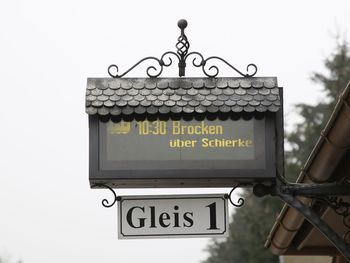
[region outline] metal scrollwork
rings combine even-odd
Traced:
[[[317,213],[312,210],[309,206],[302,203],[299,199],[292,195],[288,194],[284,194],[278,191],[277,190],[277,195],[286,203],[291,207],[295,208],[298,211],[316,228],[334,245],[345,258],[348,261],[350,261],[350,247],[349,247],[346,239],[349,238],[349,231],[341,238],[337,234],[325,221],[321,219]],[[324,201],[328,202],[327,197]],[[332,199],[331,203],[334,201]]]
[[[159,71],[157,74],[157,68],[153,65],[149,66],[146,71],[148,76],[151,78],[155,78],[159,76],[162,73],[163,69],[163,61],[155,57],[147,57],[142,59],[122,74],[118,75],[119,69],[117,65],[113,64],[108,67],[108,74],[113,78],[120,78],[127,74],[131,71],[137,66],[143,62],[148,60],[152,60],[157,62],[159,67]],[[156,72],[155,74],[152,74],[150,71],[152,70]],[[113,70],[116,70],[116,74],[113,74]]]
[[[234,202],[232,199],[232,195],[234,191],[238,188],[240,188],[240,185],[236,185],[238,186],[233,187],[228,195],[228,198],[231,204],[236,207],[242,207],[244,204],[245,200],[241,197],[239,197],[237,202]]]
[[[343,236],[343,240],[348,244],[350,244],[350,203],[344,201],[342,200],[344,199],[333,196],[329,196],[331,197],[318,197],[315,199],[324,203],[329,207],[337,214],[343,217],[343,223],[346,228],[349,229]]]
[[[169,56],[172,55],[176,57],[178,61],[179,73],[179,77],[185,76],[186,60],[191,56],[195,56],[192,60],[192,65],[196,67],[201,67],[203,72],[207,77],[211,78],[215,78],[219,73],[219,67],[216,65],[212,65],[208,67],[208,62],[212,62],[212,60],[217,60],[225,64],[230,68],[243,77],[252,77],[256,75],[258,69],[255,64],[249,64],[246,69],[246,73],[242,72],[222,58],[217,56],[212,56],[205,59],[202,54],[198,52],[194,52],[188,53],[189,48],[190,44],[184,31],[187,26],[187,21],[183,19],[178,22],[178,26],[181,30],[181,34],[178,38],[176,45],[177,52],[168,51],[163,54],[160,59],[152,56],[148,57],[142,59],[122,74],[118,74],[119,69],[117,65],[113,64],[108,67],[108,74],[113,78],[121,78],[127,74],[140,64],[145,61],[150,60],[157,63],[156,65],[152,65],[147,68],[146,72],[149,78],[156,78],[160,76],[163,71],[163,68],[171,66],[173,61]],[[169,62],[165,64],[164,58],[168,56]]]
[[[328,205],[339,215],[343,216],[344,220],[343,220],[345,227],[346,225],[349,229],[350,227],[350,222],[346,222],[345,219],[346,218],[350,215],[350,204],[346,202],[344,202],[342,198],[332,197],[328,197]]]
[[[257,66],[254,64],[249,64],[247,67],[247,73],[245,74],[233,66],[225,60],[224,59],[217,56],[212,56],[205,59],[204,58],[199,52],[190,52],[185,58],[185,60],[190,56],[196,55],[195,56],[192,61],[192,64],[196,67],[201,67],[203,72],[206,76],[210,78],[214,78],[219,74],[219,70],[218,66],[214,65],[210,66],[207,70],[208,62],[211,60],[218,60],[222,62],[242,76],[245,77],[253,77],[257,72]],[[249,74],[250,68],[254,68],[251,74]],[[199,56],[200,59],[199,64],[197,60],[197,63],[196,61]],[[213,73],[209,72],[212,71]]]
[[[106,198],[101,201],[103,202],[101,202],[104,207],[109,208],[113,206],[116,202],[121,200],[121,198],[120,197],[116,195],[115,191],[110,187],[106,185],[102,184],[96,184],[98,185],[94,185],[94,187],[102,188],[106,188],[110,190],[113,194],[114,199],[113,197],[113,199],[111,203],[107,198],[106,200]]]
[[[298,210],[306,219],[323,233],[335,246],[344,256],[350,263],[350,203],[344,201],[342,197],[346,196],[350,196],[350,190],[348,182],[339,184],[335,183],[309,184],[289,183],[282,177],[278,173],[277,180],[277,187],[270,193],[273,195],[277,195],[284,201],[292,207]],[[330,208],[337,214],[342,217],[344,226],[347,228],[346,232],[340,237],[326,224],[324,220],[308,206],[303,204],[295,197],[300,196],[306,197],[321,203]]]
[[[163,71],[163,67],[167,67],[171,65],[173,61],[170,56],[171,55],[175,56],[179,61],[180,59],[179,57],[175,52],[169,51],[163,54],[160,59],[159,59],[155,57],[148,57],[144,58],[138,62],[126,71],[123,73],[119,75],[118,74],[119,69],[117,65],[113,64],[108,67],[108,74],[113,78],[120,78],[124,76],[134,69],[136,67],[143,62],[148,60],[152,60],[159,64],[155,65],[157,66],[153,65],[149,66],[146,71],[147,75],[151,78],[156,78],[161,75]],[[165,62],[164,58],[169,60],[169,62]],[[113,74],[113,70],[117,72]],[[156,72],[152,74],[151,70],[152,71]]]

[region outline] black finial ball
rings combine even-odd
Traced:
[[[188,24],[186,20],[184,19],[182,19],[178,21],[178,27],[181,29],[185,29],[186,28]]]

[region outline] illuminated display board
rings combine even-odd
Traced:
[[[237,182],[248,182],[253,179],[262,181],[274,178],[276,170],[275,165],[275,125],[273,117],[257,118],[233,120],[232,119],[222,120],[217,119],[187,120],[136,120],[112,122],[101,122],[97,117],[90,117],[90,135],[92,139],[90,143],[90,184],[101,183],[108,184],[113,187],[160,187],[223,186]]]
[[[146,121],[121,122],[117,123],[110,122],[100,125],[100,133],[103,139],[100,142],[102,152],[106,152],[105,161],[142,161],[150,160],[154,161],[185,160],[255,160],[254,120],[250,120],[228,121],[210,120],[194,121],[173,120],[165,121],[158,120],[152,121]],[[105,167],[102,161],[101,167]]]
[[[155,187],[231,187],[238,183],[249,184],[273,182],[277,172],[283,174],[283,90],[279,88],[275,77],[246,77],[240,78],[225,77],[217,78],[89,78],[87,82],[86,95],[86,112],[89,116],[89,179],[91,188],[101,184],[114,188]]]

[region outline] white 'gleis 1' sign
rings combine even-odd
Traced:
[[[223,194],[215,194],[211,195],[183,195],[141,196],[123,196],[120,202],[118,202],[118,214],[119,224],[118,233],[119,239],[138,238],[154,238],[187,237],[224,237],[228,236],[228,209],[227,200]]]

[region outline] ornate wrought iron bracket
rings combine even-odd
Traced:
[[[101,201],[103,202],[101,202],[104,207],[109,208],[113,206],[117,201],[121,201],[121,197],[119,196],[117,196],[116,192],[110,187],[104,184],[97,184],[92,187],[94,188],[99,188],[108,189],[112,192],[113,196],[113,200],[111,201],[110,201],[107,199],[106,198]],[[242,197],[239,197],[237,202],[234,202],[232,198],[232,195],[234,191],[238,188],[240,188],[245,186],[247,185],[238,185],[234,187],[231,190],[229,194],[225,195],[225,198],[227,198],[233,206],[237,207],[241,207],[243,206],[245,201],[244,200]]]
[[[301,196],[311,198],[316,201],[320,202],[331,208],[334,212],[343,217],[343,223],[349,230],[344,236],[344,241],[350,246],[350,203],[343,201],[342,196],[350,196],[350,184],[346,183],[339,184],[335,183],[326,183],[324,184],[289,184],[280,186],[280,190],[284,195],[295,196]]]
[[[339,184],[335,183],[314,184],[310,184],[288,183],[283,177],[278,176],[275,185],[267,186],[260,184],[255,185],[253,191],[256,196],[261,197],[270,194],[273,196],[277,196],[290,206],[298,211],[316,228],[339,250],[346,259],[350,262],[350,203],[343,201],[342,196],[350,196],[350,184],[346,183]],[[342,216],[344,225],[349,229],[341,238],[325,221],[323,221],[319,215],[308,206],[304,204],[296,197],[304,197],[311,198],[315,201],[318,201],[323,203],[334,210],[337,214]]]
[[[191,56],[193,66],[196,67],[202,68],[203,73],[210,78],[215,78],[219,73],[219,67],[215,65],[209,65],[211,61],[216,60],[220,61],[225,64],[230,68],[243,77],[253,77],[257,72],[257,66],[254,64],[249,64],[246,68],[247,73],[244,73],[233,66],[221,57],[216,56],[212,56],[205,59],[201,53],[197,52],[192,52],[188,53],[189,48],[190,44],[184,31],[188,24],[186,20],[183,19],[178,21],[178,26],[181,30],[181,34],[178,38],[176,45],[176,53],[172,51],[167,51],[159,58],[151,56],[143,58],[135,64],[130,68],[121,74],[119,74],[119,69],[117,65],[113,64],[108,67],[108,73],[111,77],[116,78],[120,78],[126,75],[136,67],[145,61],[151,61],[156,63],[147,67],[146,71],[147,75],[151,78],[156,78],[160,76],[163,71],[163,68],[171,66],[173,61],[172,58],[178,59],[179,75],[181,77],[185,76],[186,62]]]
[[[291,207],[295,208],[298,211],[316,228],[331,242],[348,261],[350,261],[350,247],[345,240],[345,236],[344,238],[339,237],[337,233],[323,220],[322,220],[318,214],[313,211],[310,207],[302,203],[299,199],[292,195],[284,194],[280,192],[277,192],[277,196],[278,196],[286,203]],[[348,236],[348,234],[345,235]]]
[[[106,185],[102,184],[97,184],[92,187],[94,188],[105,188],[110,190],[113,194],[113,200],[111,202],[107,199],[106,198],[102,200],[102,204],[105,208],[109,208],[113,206],[117,201],[121,201],[121,197],[117,196],[116,192],[110,187]]]
[[[242,185],[240,184],[233,187],[229,193],[230,194],[225,195],[225,199],[226,198],[229,200],[232,205],[238,208],[238,207],[242,207],[244,205],[245,201],[242,197],[239,197],[237,201],[238,202],[234,202],[232,198],[232,195],[235,190],[242,187],[246,186],[247,185]]]

